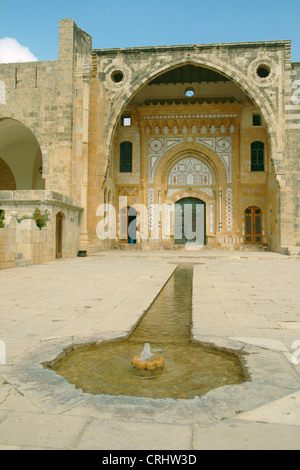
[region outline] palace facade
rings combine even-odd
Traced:
[[[63,19],[59,26],[59,55],[57,61],[8,64],[0,64],[0,205],[6,229],[29,229],[29,222],[19,222],[37,207],[50,213],[48,224],[34,240],[47,252],[42,260],[74,256],[80,251],[93,252],[115,248],[174,249],[206,246],[239,249],[249,246],[294,254],[300,253],[300,63],[291,63],[291,41],[278,41],[226,44],[168,46],[116,49],[93,49],[91,37],[77,27],[72,19]],[[20,237],[17,246],[21,253],[24,240]]]

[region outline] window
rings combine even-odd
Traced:
[[[253,142],[251,145],[251,171],[265,171],[264,156],[265,152],[264,148],[265,146],[263,142]]]
[[[111,78],[114,83],[121,83],[124,77],[124,75],[122,71],[116,70],[118,71],[114,71],[111,75]]]
[[[262,65],[257,68],[257,75],[261,78],[266,78],[270,75],[271,71],[269,67],[265,65]]]
[[[195,94],[195,92],[193,88],[187,88],[185,92],[185,95],[188,97],[193,97]]]
[[[120,172],[131,173],[132,171],[132,143],[130,142],[125,141],[120,144]]]
[[[123,117],[122,115],[121,121],[121,125],[126,127],[131,126],[131,116],[129,115],[124,115]]]
[[[261,116],[260,114],[253,114],[253,126],[260,126],[262,125],[262,121]]]

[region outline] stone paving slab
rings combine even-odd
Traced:
[[[7,353],[7,363],[0,366],[0,449],[116,449],[121,450],[156,449],[185,450],[222,448],[261,449],[300,449],[300,427],[299,406],[300,366],[292,363],[291,356],[297,357],[298,351],[294,346],[300,338],[300,296],[299,287],[300,279],[299,260],[277,254],[265,253],[173,253],[160,252],[109,252],[84,258],[0,271],[0,282],[4,293],[0,308],[0,340],[5,341]],[[41,362],[55,359],[67,346],[127,337],[180,262],[194,262],[193,318],[191,332],[194,340],[220,348],[226,348],[242,355],[248,380],[240,385],[221,387],[193,400],[158,400],[134,397],[85,394],[54,372],[44,368]]]
[[[77,450],[83,450],[87,448],[91,450],[118,450],[122,449],[131,450],[175,450],[179,449],[183,450],[187,450],[191,449],[192,443],[192,427],[185,425],[144,422],[128,422],[108,420],[103,421],[97,420],[93,420],[85,429],[81,435],[76,446]]]
[[[281,425],[272,425],[258,422],[250,423],[232,420],[226,421],[213,426],[204,428],[200,427],[194,430],[194,449],[203,450],[299,450],[300,429],[291,426]]]
[[[300,392],[296,392],[281,399],[274,401],[256,409],[246,413],[244,413],[241,419],[245,420],[261,422],[273,424],[288,425],[299,426],[300,420]],[[296,427],[296,434],[297,432],[300,439],[299,429],[298,431]]]

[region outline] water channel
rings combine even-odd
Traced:
[[[67,378],[69,382],[91,394],[99,394],[120,395],[159,398],[191,399],[204,394],[210,390],[221,386],[241,383],[247,380],[243,366],[243,359],[236,354],[227,350],[213,348],[191,340],[190,336],[191,328],[193,277],[193,265],[183,264],[177,267],[175,271],[158,296],[143,317],[128,339],[79,346],[46,366]],[[132,358],[142,352],[145,343],[150,343],[152,352],[164,356],[164,365],[163,369],[153,371],[137,369],[131,365]]]

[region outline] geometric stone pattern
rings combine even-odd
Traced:
[[[227,188],[226,191],[225,201],[226,205],[226,231],[231,232],[233,229],[233,195],[232,188]]]

